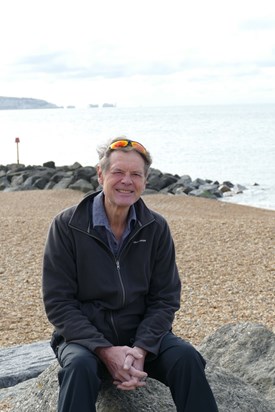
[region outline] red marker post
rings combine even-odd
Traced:
[[[17,138],[16,136],[15,141],[17,148],[17,164],[19,164],[19,146],[20,140],[18,136]]]

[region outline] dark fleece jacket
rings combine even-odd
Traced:
[[[125,243],[119,255],[115,257],[106,243],[93,228],[91,206],[96,193],[86,197],[77,205],[65,210],[55,217],[50,228],[46,244],[43,265],[43,297],[46,313],[50,322],[54,325],[56,331],[65,341],[78,343],[93,351],[98,347],[117,345],[138,346],[156,355],[159,350],[161,339],[171,330],[175,312],[180,306],[180,282],[175,260],[174,245],[167,222],[163,217],[149,209],[140,198],[135,204],[137,224]]]

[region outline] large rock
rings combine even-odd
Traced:
[[[237,324],[227,324],[220,328],[213,334],[204,340],[200,345],[199,349],[204,355],[208,359],[213,363],[225,369],[241,379],[248,384],[252,386],[267,398],[274,403],[274,411],[275,409],[275,334],[263,325],[246,322]]]
[[[219,412],[274,412],[274,404],[266,399],[263,395],[254,388],[233,374],[209,361],[206,373],[209,383],[213,391],[218,407]]]
[[[275,349],[274,351],[275,335],[262,325],[250,323],[242,323],[240,324],[229,324],[222,327],[202,342],[198,349],[207,360],[206,374],[218,404],[219,412],[274,412],[275,408],[274,387],[275,378],[274,363]],[[122,392],[116,389],[109,381],[105,381],[97,403],[97,412],[140,412],[144,411],[159,412],[174,412],[175,408],[168,388],[154,380],[148,378],[146,387],[135,391],[127,392]],[[58,387],[57,374],[59,366],[56,360],[50,362],[50,366],[36,378],[21,383],[11,388],[0,390],[0,399],[10,399],[11,411],[16,412],[55,412],[58,394]]]
[[[134,391],[128,392],[123,392],[118,390],[108,380],[104,383],[97,402],[97,412],[132,412],[153,411],[158,412],[162,411],[171,412],[175,412],[176,410],[174,405],[168,388],[154,380],[149,380],[148,387]],[[58,395],[58,387],[57,374],[59,366],[56,361],[37,378],[31,382],[29,387],[17,398],[11,410],[14,412],[56,412],[56,408]]]
[[[97,403],[97,412],[143,412],[147,411],[156,412],[175,412],[176,409],[172,400],[169,389],[160,383],[152,379],[148,379],[146,387],[135,391],[127,392],[118,391],[109,381],[105,382],[99,396]],[[219,412],[275,412],[272,404],[265,399],[260,393],[237,377],[214,364],[210,363],[206,369],[207,376],[217,401]],[[58,387],[57,374],[59,366],[55,361],[51,366],[44,371],[38,378],[31,380],[29,386],[24,386],[19,392],[11,404],[11,412],[56,412],[56,408],[58,396]]]
[[[9,348],[2,348],[0,351],[0,362],[1,366],[0,371],[0,388],[5,388],[13,386],[19,383],[35,377],[45,370],[55,358],[54,354],[48,342],[42,341],[36,343],[21,345],[16,345]]]

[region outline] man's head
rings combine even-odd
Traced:
[[[99,156],[98,173],[98,182],[102,185],[105,196],[105,206],[120,208],[128,208],[137,201],[145,189],[148,173],[152,160],[150,155],[141,143],[124,138],[112,139],[110,142],[98,149]]]
[[[122,136],[110,140],[110,141],[102,145],[97,149],[99,157],[99,165],[104,173],[110,166],[110,156],[112,152],[119,150],[124,152],[135,151],[143,158],[144,162],[144,166],[145,176],[148,176],[149,169],[152,163],[152,159],[150,154],[141,143],[129,139],[124,136]]]

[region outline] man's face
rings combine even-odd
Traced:
[[[120,150],[116,150],[111,153],[110,158],[110,166],[108,170],[103,173],[100,166],[98,170],[99,183],[102,185],[105,196],[105,207],[128,208],[139,199],[146,186],[146,177],[144,168],[145,164],[142,156],[135,151],[124,152]]]

